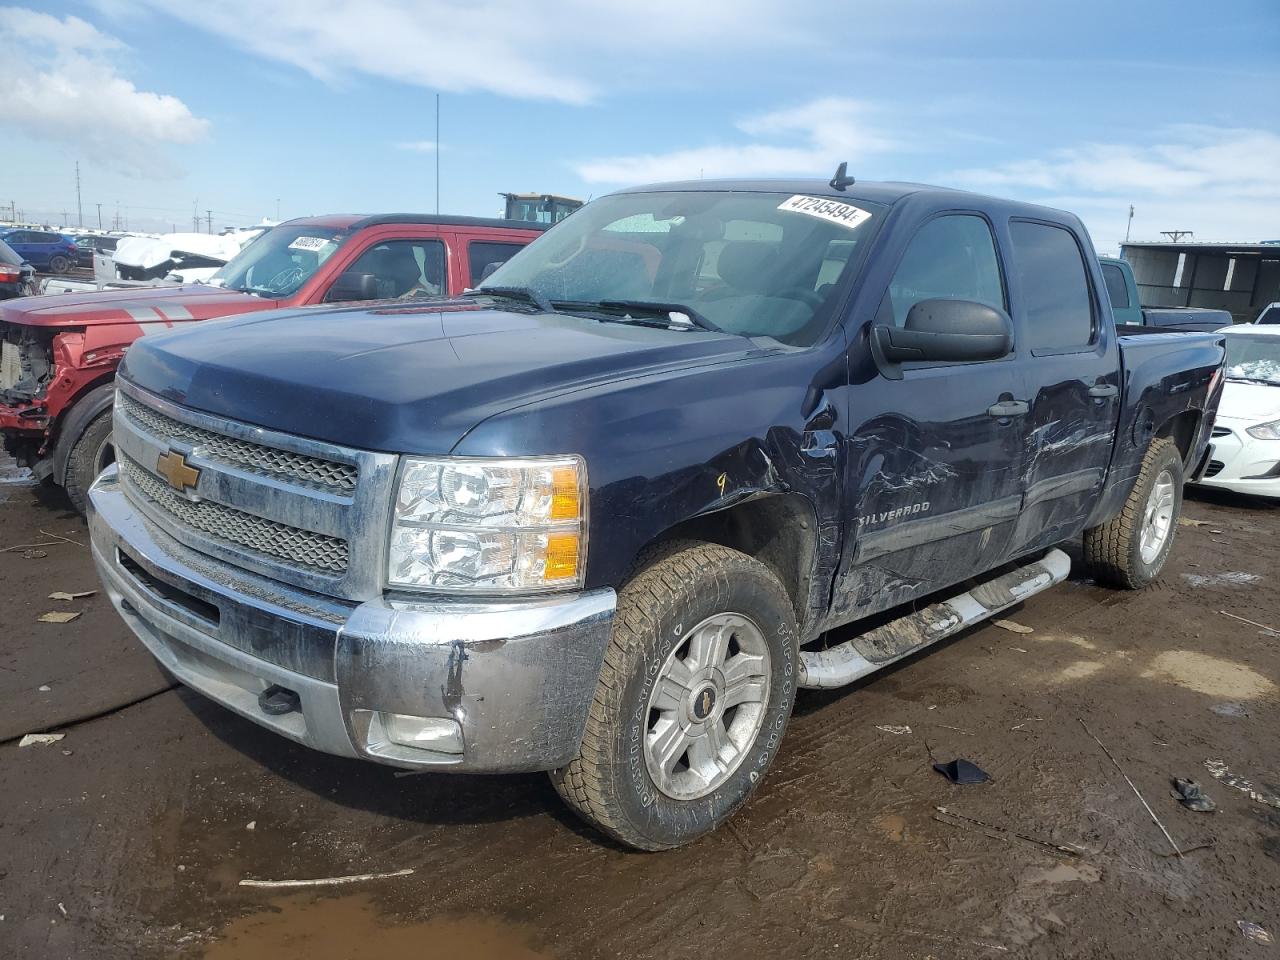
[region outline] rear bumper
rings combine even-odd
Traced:
[[[160,662],[186,684],[254,722],[315,749],[340,756],[361,757],[404,768],[442,768],[481,772],[553,770],[577,752],[608,640],[616,598],[611,589],[541,600],[473,602],[399,600],[388,596],[358,604],[340,602],[281,584],[190,550],[146,521],[121,491],[112,466],[91,489],[90,525],[94,559],[107,593],[124,620]],[[438,730],[453,731],[427,749],[392,742],[387,735],[387,713],[439,721]],[[270,715],[259,704],[259,694],[274,684],[297,694],[299,709],[283,715]]]

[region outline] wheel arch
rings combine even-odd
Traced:
[[[1194,452],[1193,445],[1203,418],[1203,411],[1191,408],[1169,417],[1153,434],[1153,440],[1170,438],[1180,452],[1185,470],[1190,471],[1194,464],[1189,462]]]
[[[818,535],[817,514],[811,501],[800,493],[761,493],[729,506],[692,517],[672,525],[650,540],[637,554],[637,559],[649,556],[668,541],[699,540],[735,549],[763,563],[778,577],[791,601],[803,637],[814,608],[812,592],[823,588],[817,583]]]
[[[112,407],[114,396],[114,370],[90,383],[76,398],[61,419],[53,452],[53,477],[58,486],[64,486],[67,466],[71,451],[82,434],[95,417]]]

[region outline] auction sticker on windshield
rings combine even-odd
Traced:
[[[853,205],[825,198],[800,195],[794,195],[779,205],[777,209],[800,213],[842,225],[851,229],[856,228],[871,217],[870,213]]]
[[[290,249],[317,251],[321,249],[331,241],[325,238],[305,236],[301,236],[293,240],[289,245]]]

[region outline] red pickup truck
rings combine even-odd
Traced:
[[[0,304],[0,423],[5,449],[40,478],[63,486],[76,508],[83,512],[90,483],[113,458],[110,415],[115,371],[126,350],[136,339],[186,323],[256,311],[339,302],[455,295],[478,284],[490,266],[504,261],[546,229],[543,225],[477,218],[394,214],[375,216],[336,215],[287,221],[250,244],[207,283],[20,298]]]

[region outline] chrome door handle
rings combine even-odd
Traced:
[[[1029,413],[1029,405],[1028,401],[1012,400],[1002,400],[988,407],[988,414],[993,417],[1004,418],[1023,415]]]

